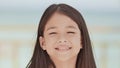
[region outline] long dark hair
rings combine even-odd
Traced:
[[[87,28],[84,20],[81,14],[77,10],[70,6],[65,4],[53,4],[51,5],[47,8],[42,16],[42,17],[39,23],[38,29],[37,38],[34,51],[33,55],[28,65],[27,64],[27,68],[48,68],[53,67],[51,68],[56,68],[55,64],[52,61],[46,51],[43,50],[40,45],[39,38],[39,37],[45,35],[43,34],[45,26],[47,22],[54,13],[57,12],[65,15],[72,19],[74,21],[75,21],[79,28],[82,36],[82,48],[78,54],[76,64],[76,68],[96,68],[96,66],[92,50],[91,43]]]

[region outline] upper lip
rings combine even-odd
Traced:
[[[54,48],[57,49],[66,49],[73,48],[69,45],[63,44],[61,44],[56,47]]]

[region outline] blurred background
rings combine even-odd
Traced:
[[[120,0],[76,0],[59,0],[61,1],[53,0],[0,0],[0,68],[25,68],[29,61],[32,55],[36,38],[37,34],[37,29],[41,16],[46,8],[51,4],[56,3],[65,3],[70,5],[80,11],[84,18],[86,22],[92,42],[95,59],[97,66],[97,68],[120,68]]]

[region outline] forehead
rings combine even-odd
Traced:
[[[69,28],[74,28],[78,29],[78,26],[75,21],[72,20],[72,19],[65,15],[58,13],[54,13],[51,17],[47,22],[46,27],[45,25],[45,30],[51,28],[66,28],[64,27]]]

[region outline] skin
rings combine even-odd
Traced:
[[[62,14],[55,12],[57,13],[54,13],[50,19],[48,21],[45,27],[44,33],[44,37],[39,36],[41,37],[39,37],[41,47],[42,47],[44,51],[45,49],[52,60],[55,64],[57,68],[75,68],[76,61],[78,53],[79,53],[81,48],[82,48],[81,39],[81,34],[77,24],[71,19],[69,17]]]

